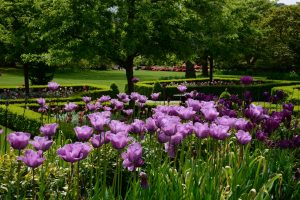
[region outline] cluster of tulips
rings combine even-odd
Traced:
[[[152,139],[161,143],[164,150],[169,157],[174,158],[182,142],[189,137],[193,137],[200,140],[207,138],[222,141],[233,136],[240,145],[248,145],[255,137],[257,141],[262,141],[266,144],[274,147],[289,148],[300,147],[300,135],[294,135],[289,138],[280,138],[280,140],[272,140],[272,136],[280,126],[284,126],[289,129],[294,129],[297,124],[292,127],[291,122],[294,106],[291,104],[283,104],[283,110],[269,113],[267,109],[252,103],[243,105],[240,99],[233,95],[226,99],[216,99],[215,96],[200,94],[196,92],[186,93],[185,96],[188,97],[184,105],[161,105],[152,109],[152,116],[145,119],[134,118],[134,109],[125,109],[127,103],[131,101],[135,103],[135,108],[142,109],[145,105],[148,98],[135,92],[130,95],[123,93],[118,94],[116,99],[113,99],[109,96],[103,96],[93,102],[91,97],[82,97],[85,104],[85,125],[75,126],[74,131],[77,139],[74,143],[66,144],[55,151],[57,155],[65,161],[71,163],[77,162],[86,158],[93,149],[98,149],[105,145],[110,145],[119,152],[124,168],[130,171],[135,171],[144,165],[143,152],[143,148],[142,144],[146,134],[150,134]],[[29,133],[19,132],[10,133],[7,138],[12,148],[19,150],[19,155],[18,160],[22,161],[28,166],[34,169],[42,164],[46,158],[43,153],[50,148],[56,135],[59,124],[55,123],[51,124],[46,124],[39,129],[42,136],[36,136],[30,141],[31,137]],[[74,103],[67,103],[63,109],[67,113],[71,115],[79,106]],[[37,100],[40,107],[40,112],[45,112],[48,108],[45,99],[41,98]],[[147,175],[144,171],[140,173],[142,187],[148,187]],[[20,156],[22,150],[26,148],[29,142],[35,150],[26,150],[24,156]],[[59,85],[55,83],[49,83],[49,89],[53,91],[58,89]],[[123,113],[126,117],[121,120],[114,119],[117,113]],[[186,86],[180,85],[177,89],[183,93],[187,90]],[[160,93],[155,93],[151,95],[152,100],[158,99]]]

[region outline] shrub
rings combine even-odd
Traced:
[[[112,83],[110,87],[111,91],[111,95],[112,97],[116,97],[117,95],[118,93],[119,95],[119,90],[117,85],[114,83]]]
[[[29,78],[33,86],[34,85],[45,85],[52,80],[54,75],[55,69],[55,67],[52,67],[40,62],[41,63],[35,63],[31,65],[30,64],[29,73]]]

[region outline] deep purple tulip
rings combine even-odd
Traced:
[[[91,102],[92,98],[87,96],[85,96],[82,98],[83,100],[86,104],[90,102]]]
[[[136,142],[130,145],[129,146],[126,152],[122,153],[123,165],[123,167],[128,169],[130,171],[134,171],[137,167],[141,167],[144,163],[144,162],[142,159],[142,148],[141,144]]]
[[[277,145],[278,147],[283,149],[292,148],[294,147],[294,144],[292,140],[290,140],[284,139],[286,140],[281,140],[277,142]]]
[[[262,131],[258,130],[256,134],[256,138],[261,141],[265,141],[266,140],[268,135]]]
[[[294,110],[294,105],[291,103],[286,103],[288,104],[283,104],[283,109],[293,112]]]
[[[35,150],[39,151],[39,150],[43,151],[43,152],[48,150],[51,146],[53,142],[53,141],[48,139],[47,137],[43,137],[35,136],[33,141],[28,142],[33,146]]]
[[[134,83],[136,83],[140,81],[139,78],[135,77],[134,77],[130,80]]]
[[[207,123],[204,123],[204,124],[196,122],[194,125],[194,129],[195,135],[199,138],[205,138],[209,136],[210,130],[210,129]]]
[[[239,143],[244,145],[250,142],[252,139],[251,134],[250,136],[249,132],[246,132],[242,130],[239,130],[235,135]]]
[[[283,100],[283,99],[285,95],[284,91],[282,90],[276,90],[275,95],[277,96],[278,100]]]
[[[74,128],[74,130],[78,139],[81,141],[88,141],[91,137],[93,133],[93,129],[90,127],[85,125],[81,127],[78,127],[78,126]]]
[[[64,160],[67,162],[69,162],[74,163],[74,162],[82,160],[86,158],[91,150],[92,150],[92,147],[85,143],[77,142],[76,143],[68,144],[58,149],[57,152],[58,156],[59,156]]]
[[[268,101],[269,103],[270,99],[271,96],[269,92],[265,91],[263,94],[264,99],[267,103]]]
[[[253,77],[249,76],[242,76],[240,79],[241,83],[245,85],[250,85],[253,81]]]
[[[181,92],[184,93],[187,89],[188,88],[184,85],[180,85],[176,88]]]
[[[127,134],[118,133],[116,134],[111,134],[110,140],[113,147],[119,150],[123,149],[128,143],[129,142],[129,138],[125,135]]]
[[[228,131],[230,127],[228,126],[226,126],[213,124],[210,127],[210,136],[214,138],[219,140],[223,140],[230,136],[230,133],[229,135]]]
[[[245,91],[243,95],[244,96],[244,100],[248,103],[252,102],[252,93],[249,91]]]
[[[263,122],[263,127],[265,132],[267,133],[271,133],[277,129],[280,125],[280,120],[279,120],[275,118],[271,117],[267,119]]]
[[[159,92],[157,93],[152,93],[151,95],[151,99],[154,101],[158,100],[161,93]]]
[[[75,110],[78,106],[77,104],[71,102],[67,104],[65,104],[64,110],[68,112],[71,112]]]
[[[28,145],[30,137],[30,135],[29,133],[21,132],[12,132],[14,133],[10,133],[7,137],[7,141],[8,140],[12,148],[19,150],[25,149],[27,145]]]
[[[110,101],[111,97],[106,95],[102,95],[99,99],[96,100],[99,101],[101,103],[107,102]]]
[[[57,91],[55,90],[59,89],[60,85],[58,83],[54,82],[48,82],[48,88],[52,91]]]
[[[39,166],[43,163],[46,158],[44,157],[43,156],[42,151],[38,151],[36,152],[32,150],[26,150],[25,152],[25,156],[20,156],[16,159],[23,161],[28,167],[35,168]]]
[[[57,123],[53,123],[51,124],[46,124],[39,129],[41,133],[45,136],[49,137],[49,138],[54,136],[56,132],[58,125]]]
[[[46,103],[46,100],[43,98],[39,98],[38,100],[37,98],[37,103],[42,107],[44,107]]]
[[[140,176],[139,174],[140,178],[140,185],[143,189],[147,189],[149,186],[148,181],[148,177],[146,173],[144,172],[140,172]]]

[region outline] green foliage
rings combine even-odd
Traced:
[[[117,94],[121,93],[120,92],[117,85],[114,83],[112,83],[110,87],[111,91],[111,95],[112,97],[116,97],[117,95]]]
[[[49,66],[44,63],[33,63],[30,65],[29,72],[29,78],[31,81],[32,85],[45,85],[52,80],[54,75],[55,67],[53,67]]]

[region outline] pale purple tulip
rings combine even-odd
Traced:
[[[202,108],[201,111],[204,115],[205,119],[210,120],[208,121],[213,121],[219,114],[215,108]]]
[[[15,149],[20,150],[24,149],[28,145],[30,137],[30,134],[25,132],[12,132],[14,133],[10,133],[7,137],[8,142],[10,143],[11,147]]]
[[[199,138],[204,138],[208,137],[210,132],[210,127],[209,129],[208,123],[204,123],[204,124],[197,122],[194,125],[194,129],[195,135]]]
[[[141,167],[144,163],[144,162],[142,159],[142,148],[141,144],[136,142],[130,145],[129,146],[126,152],[122,153],[123,165],[123,167],[128,169],[130,171],[134,171],[137,167]]]
[[[88,141],[91,137],[93,133],[93,129],[90,127],[85,125],[81,127],[78,126],[74,128],[74,130],[78,139],[81,141]]]
[[[121,122],[117,120],[112,120],[109,125],[109,127],[112,133],[117,134],[115,133],[122,132],[128,132],[130,128],[131,127],[123,122]]]
[[[125,134],[119,133],[115,134],[111,134],[110,140],[113,147],[119,150],[123,149],[128,143],[129,141],[129,139]]]
[[[200,101],[191,99],[188,99],[186,103],[188,107],[191,107],[194,111],[199,112],[201,108],[201,106]]]
[[[92,98],[87,96],[85,96],[82,98],[83,100],[86,104],[90,102],[91,102]]]
[[[187,89],[188,88],[184,85],[180,85],[176,88],[181,92],[184,93]]]
[[[117,96],[119,100],[123,102],[124,103],[128,103],[130,101],[129,96],[125,93],[119,93]]]
[[[65,104],[64,110],[68,112],[71,112],[75,110],[78,106],[78,105],[72,102],[71,102],[67,104]]]
[[[111,101],[110,101],[112,105],[114,110],[122,110],[124,107],[124,103],[120,101],[119,101],[116,99],[111,99]]]
[[[39,129],[40,131],[43,135],[48,137],[49,138],[53,137],[55,135],[58,125],[57,123],[53,123],[51,124],[46,124]]]
[[[99,135],[93,135],[91,139],[91,143],[94,148],[98,148],[105,144],[109,143],[111,141],[108,138],[106,133],[102,133]]]
[[[88,115],[88,119],[89,117],[90,122],[94,128],[98,131],[102,131],[104,130],[104,126],[108,124],[110,119],[109,120],[110,114],[110,112],[106,112],[108,111],[100,113],[95,113]],[[106,114],[101,114],[103,113],[108,113]]]
[[[219,125],[230,126],[228,127],[232,128],[234,127],[237,120],[236,118],[232,118],[228,116],[223,116],[221,117],[217,117],[214,122]]]
[[[35,136],[33,141],[28,142],[34,147],[34,149],[38,151],[39,150],[43,151],[43,152],[48,150],[52,145],[53,141],[48,139],[49,138],[45,137]]]
[[[154,101],[158,100],[161,93],[159,92],[157,93],[152,93],[151,95],[151,99]]]
[[[135,77],[134,77],[130,80],[134,83],[135,83],[139,82],[139,78]]]
[[[226,126],[213,124],[210,127],[210,136],[214,138],[219,140],[223,140],[230,136],[230,133],[229,135],[228,131],[230,127],[228,126]]]
[[[38,151],[36,152],[32,150],[26,150],[24,156],[20,156],[16,159],[23,161],[28,167],[35,168],[39,166],[43,163],[46,158],[42,156],[44,155],[43,154],[42,151]]]
[[[38,100],[37,98],[37,103],[42,107],[44,107],[46,103],[46,100],[43,98],[39,98]]]
[[[157,128],[156,123],[154,119],[153,118],[150,118],[146,119],[146,121],[145,126],[147,130],[147,131],[152,133],[156,131],[158,127]]]
[[[68,144],[58,149],[57,152],[58,156],[59,156],[64,160],[67,162],[69,162],[74,163],[74,162],[82,160],[86,158],[91,150],[92,150],[92,147],[86,143],[76,142],[77,143]]]
[[[60,85],[58,83],[54,82],[48,82],[48,88],[52,91],[57,91],[55,90],[59,89]]]
[[[99,99],[96,100],[99,101],[101,103],[107,102],[110,101],[111,97],[106,95],[101,96]]]
[[[132,124],[131,124],[130,128],[130,132],[142,135],[146,130],[145,123],[144,121],[137,119],[136,118]]]
[[[239,142],[240,143],[244,145],[250,142],[252,139],[251,135],[249,134],[250,133],[242,130],[239,130],[235,135],[237,139]]]
[[[123,113],[127,116],[131,116],[133,113],[133,109],[128,109],[126,110],[122,110]]]

